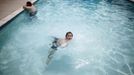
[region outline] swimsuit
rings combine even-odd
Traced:
[[[58,38],[53,38],[56,40],[53,41],[53,45],[51,47],[52,49],[57,50],[57,49],[59,46],[57,42],[58,40]]]

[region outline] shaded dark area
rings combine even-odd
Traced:
[[[14,20],[22,13],[24,12],[21,12],[21,13],[17,15],[6,23],[0,27],[0,31],[2,31],[2,29],[3,29],[8,25]]]

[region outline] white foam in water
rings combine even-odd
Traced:
[[[102,0],[54,0],[42,1],[40,0],[37,4],[38,9],[37,18],[32,19],[28,18],[25,12],[21,14],[15,19],[2,29],[0,33],[0,75],[134,75],[134,49],[133,45],[134,39],[133,21],[132,20],[134,17],[133,11],[129,11],[129,7],[133,6],[129,3],[124,1],[120,2],[116,1],[111,2],[111,4]],[[59,48],[55,53],[53,58],[50,63],[51,64],[46,65],[47,55],[48,57],[48,51],[51,45],[50,45],[53,40],[52,36],[53,37],[59,37],[63,38],[68,31],[72,32],[74,36],[72,42],[65,48]]]

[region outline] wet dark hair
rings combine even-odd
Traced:
[[[32,3],[29,1],[27,1],[26,4],[26,6],[32,6]]]
[[[73,36],[72,32],[67,32],[65,36],[67,37],[68,34],[72,34],[72,36]]]

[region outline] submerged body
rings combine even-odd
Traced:
[[[50,48],[55,49],[59,48],[57,47],[62,47],[63,48],[67,46],[69,42],[68,40],[60,38],[56,38],[53,42],[52,47]]]
[[[68,32],[67,31],[66,36],[63,40],[63,38],[55,38],[53,42],[52,43],[51,50],[50,48],[48,58],[46,64],[50,64],[49,63],[53,56],[55,52],[55,50],[56,52],[58,47],[62,47],[63,48],[67,46],[71,40],[73,36],[74,35],[70,32]]]

